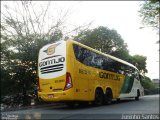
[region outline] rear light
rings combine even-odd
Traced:
[[[73,87],[72,83],[72,79],[70,73],[68,71],[66,74],[66,83],[64,89],[65,90],[69,89]]]

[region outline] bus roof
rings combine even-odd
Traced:
[[[129,66],[135,68],[137,70],[138,70],[133,64],[129,63],[128,62],[121,59],[115,57],[108,54],[103,53],[90,47],[76,41],[72,40],[66,40],[71,42],[79,45],[91,50],[97,53],[110,58],[114,60]]]

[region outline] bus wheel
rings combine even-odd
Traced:
[[[96,89],[95,94],[95,98],[94,105],[98,106],[102,105],[104,99],[104,95],[102,90],[100,89]]]
[[[107,88],[105,96],[104,104],[111,104],[112,102],[112,92],[109,88],[108,90]]]
[[[139,90],[137,90],[137,97],[136,95],[135,100],[137,100],[138,102],[140,94]]]

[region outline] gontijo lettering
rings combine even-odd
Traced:
[[[39,67],[50,65],[57,63],[60,63],[65,61],[65,57],[62,57],[58,58],[56,60],[56,58],[49,60],[44,61],[39,63]]]
[[[99,72],[99,77],[105,79],[117,80],[121,80],[120,79],[119,75],[112,74],[103,72]]]

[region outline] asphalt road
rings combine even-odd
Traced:
[[[23,110],[11,111],[5,112],[1,112],[1,119],[61,119],[59,120],[68,119],[74,119],[72,120],[79,119],[97,119],[95,120],[102,119],[149,119],[159,119],[159,95],[148,95],[150,96],[145,96],[141,97],[139,101],[135,101],[134,99],[124,99],[122,100],[118,103],[114,102],[110,105],[107,105],[96,107],[90,105],[85,107],[82,107],[70,108],[64,105],[54,106],[56,105],[51,105],[35,108],[31,108]]]

